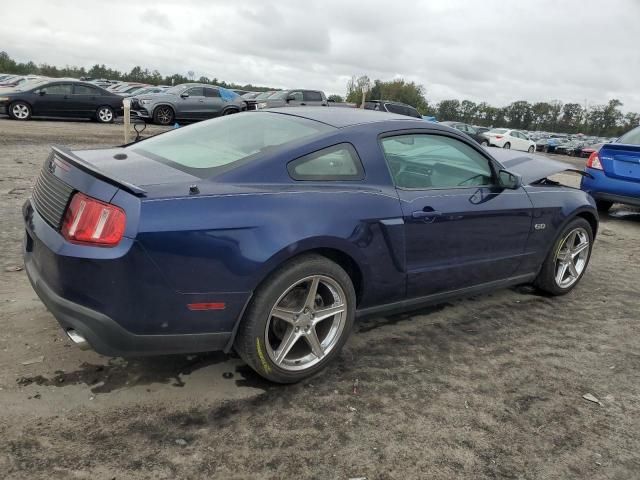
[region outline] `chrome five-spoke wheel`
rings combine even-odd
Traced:
[[[14,118],[18,120],[25,120],[29,118],[30,114],[30,110],[28,106],[23,103],[15,103],[11,108],[11,113]]]
[[[109,123],[114,120],[114,115],[112,109],[109,107],[102,107],[98,109],[97,115],[100,122],[105,123]]]
[[[586,230],[581,226],[570,231],[561,242],[556,254],[555,263],[555,280],[558,287],[563,288],[571,287],[580,277],[586,266],[589,256],[590,242],[590,238]]]
[[[346,295],[341,286],[332,278],[322,275],[314,275],[302,279],[289,287],[278,299],[271,311],[266,325],[264,341],[269,358],[281,369],[289,371],[296,371],[308,369],[319,362],[334,349],[341,337],[346,322],[347,312]]]

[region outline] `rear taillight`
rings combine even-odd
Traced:
[[[96,246],[109,247],[116,246],[122,238],[125,230],[126,216],[123,210],[113,205],[98,200],[77,192],[73,197],[66,211],[61,233],[68,241]]]
[[[495,138],[497,139],[501,139],[504,137],[501,135],[496,135]]]
[[[589,157],[586,164],[587,167],[600,170],[603,170],[603,168],[599,158],[598,153],[597,151],[594,151]]]

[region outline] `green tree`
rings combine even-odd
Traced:
[[[342,103],[344,101],[342,96],[335,94],[333,94],[328,97],[328,100],[334,102],[338,103]]]
[[[461,105],[460,100],[454,99],[440,101],[437,108],[438,109],[438,113],[437,117],[439,121],[456,121],[461,119]]]

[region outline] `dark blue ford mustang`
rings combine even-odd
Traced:
[[[235,349],[250,366],[273,382],[293,382],[317,372],[336,356],[345,342],[356,316],[401,310],[510,285],[530,283],[551,294],[564,294],[573,288],[586,270],[598,222],[594,201],[583,191],[561,186],[546,177],[565,169],[566,165],[524,153],[482,148],[457,130],[397,115],[361,109],[301,108],[242,113],[200,123],[120,148],[72,152],[54,147],[23,210],[26,227],[24,253],[26,270],[35,290],[73,341],[107,355],[138,355]]]

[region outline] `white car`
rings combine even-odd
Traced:
[[[499,128],[495,128],[483,134],[489,139],[489,145],[507,149],[526,151],[530,153],[534,153],[536,149],[536,144],[525,134],[517,130]]]

